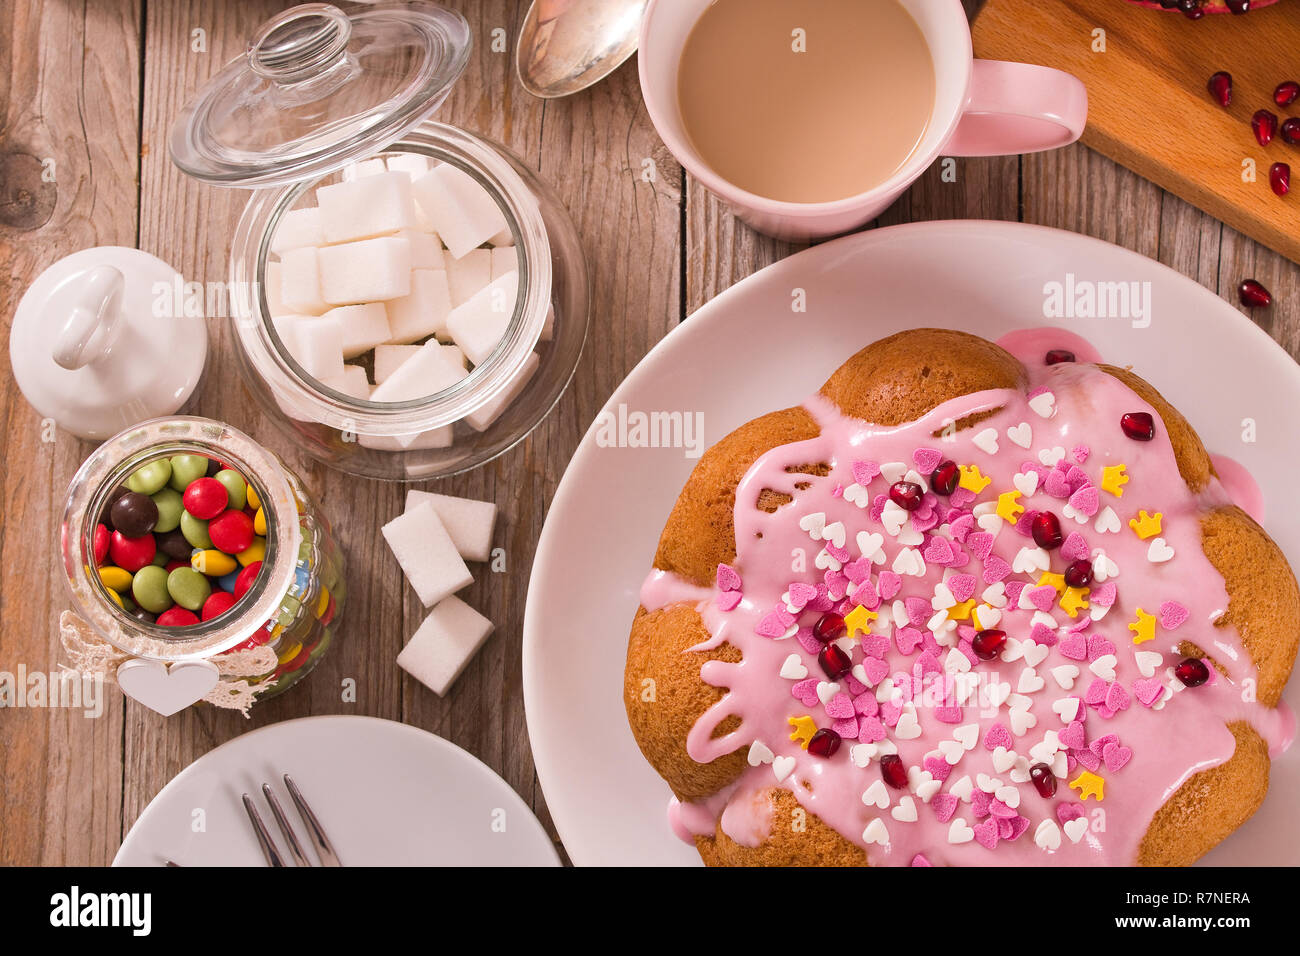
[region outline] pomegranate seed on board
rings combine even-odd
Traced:
[[[1075,354],[1071,351],[1063,349],[1052,349],[1047,352],[1045,358],[1045,364],[1050,365],[1065,363],[1072,363],[1077,361]]]
[[[832,729],[824,728],[818,730],[809,741],[807,749],[809,753],[819,757],[828,758],[834,755],[838,750],[841,744],[841,737]]]
[[[1280,107],[1285,107],[1296,101],[1300,94],[1300,82],[1293,80],[1288,80],[1281,83],[1276,87],[1273,97],[1276,104]]]
[[[1235,15],[1240,15],[1249,12],[1251,5],[1251,0],[1225,0],[1225,4],[1231,13]]]
[[[847,653],[836,644],[827,644],[818,655],[818,662],[830,680],[837,680],[850,672],[852,665],[851,659]]]
[[[1059,520],[1056,515],[1051,512],[1044,511],[1035,515],[1031,523],[1031,532],[1036,543],[1044,549],[1051,550],[1060,546],[1064,540]]]
[[[931,488],[937,494],[948,496],[952,494],[958,486],[960,479],[960,472],[959,467],[953,460],[943,460],[936,468],[930,477]]]
[[[892,501],[907,511],[915,511],[921,506],[923,494],[922,488],[914,482],[904,481],[897,481],[890,487],[889,496]]]
[[[814,637],[823,644],[828,644],[847,633],[847,626],[843,616],[833,612],[827,612],[820,617],[814,626]]]
[[[1093,569],[1091,562],[1085,559],[1080,559],[1071,563],[1064,572],[1064,578],[1067,585],[1074,588],[1084,588],[1092,581]]]
[[[1154,420],[1151,414],[1146,412],[1134,412],[1124,414],[1121,418],[1121,427],[1125,435],[1134,441],[1150,441],[1154,439],[1155,433]]]
[[[1211,95],[1219,105],[1226,107],[1231,104],[1233,83],[1231,74],[1223,71],[1213,73],[1208,82],[1208,89]]]
[[[1283,121],[1280,127],[1280,135],[1283,141],[1292,145],[1300,144],[1300,118],[1292,117]]]
[[[1047,764],[1043,763],[1036,763],[1029,768],[1030,779],[1038,793],[1045,798],[1050,798],[1055,794],[1057,786],[1056,778]]]
[[[1267,146],[1274,138],[1278,129],[1278,117],[1270,111],[1265,109],[1260,109],[1253,114],[1251,121],[1251,126],[1257,140],[1261,146]]]
[[[992,660],[1003,650],[1006,644],[1006,634],[1003,630],[995,629],[986,629],[978,632],[972,640],[972,648],[981,660]]]
[[[888,754],[880,757],[880,766],[883,780],[888,785],[896,789],[906,789],[908,782],[906,768],[900,756],[896,754]]]
[[[1209,678],[1209,671],[1207,665],[1201,660],[1193,658],[1186,658],[1175,667],[1175,675],[1186,687],[1195,687],[1204,684]]]
[[[1273,163],[1269,171],[1269,179],[1271,187],[1277,195],[1284,196],[1289,192],[1290,184],[1290,168],[1288,163]]]
[[[1254,279],[1245,279],[1240,284],[1238,288],[1239,299],[1243,306],[1250,308],[1266,308],[1272,305],[1272,295],[1261,283]]]

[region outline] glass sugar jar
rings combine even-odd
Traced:
[[[297,683],[311,670],[330,646],[346,601],[343,554],[316,502],[297,476],[274,455],[242,433],[222,423],[195,417],[168,417],[133,426],[104,442],[86,459],[69,486],[61,528],[63,561],[75,611],[96,635],[127,657],[159,662],[211,661],[225,680],[245,680],[255,701],[275,696]],[[130,477],[166,459],[168,475],[175,456],[201,456],[241,475],[247,485],[246,511],[259,511],[257,554],[241,554],[239,572],[248,571],[248,581],[233,591],[239,595],[223,613],[187,626],[166,626],[134,604],[131,587],[116,590],[106,583],[99,558],[106,546],[97,542],[97,531]],[[257,657],[263,669],[257,672],[222,670],[232,652],[265,648]],[[149,566],[186,565],[158,549]],[[202,569],[205,552],[196,546],[191,554],[194,566]],[[214,577],[210,587],[214,595],[229,583]]]
[[[586,263],[574,224],[555,194],[516,156],[499,144],[429,118],[445,99],[467,63],[472,40],[467,22],[456,12],[419,1],[363,7],[347,14],[325,3],[292,7],[262,26],[245,55],[231,62],[201,91],[173,126],[169,148],[178,167],[206,183],[254,189],[233,236],[229,276],[232,330],[244,382],[277,425],[314,458],[353,474],[392,480],[421,480],[445,476],[483,464],[521,440],[554,408],[572,378],[586,338],[590,295]],[[371,401],[366,390],[346,392],[337,381],[314,377],[286,345],[274,303],[272,272],[281,268],[272,240],[287,214],[311,205],[317,188],[343,182],[358,165],[377,161],[391,171],[399,163],[454,167],[490,197],[506,226],[492,241],[494,255],[505,255],[519,278],[512,311],[496,346],[455,383],[400,401]]]

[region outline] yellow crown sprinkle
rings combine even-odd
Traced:
[[[1140,510],[1136,519],[1130,519],[1129,525],[1143,541],[1162,533],[1162,513],[1158,512],[1153,515],[1144,510]]]
[[[817,728],[812,718],[806,715],[788,718],[788,723],[796,729],[790,735],[789,740],[799,742],[802,749],[807,750],[810,739],[817,733]]]
[[[1126,464],[1103,467],[1103,475],[1101,485],[1103,490],[1117,497],[1123,497],[1123,486],[1129,482],[1129,478],[1126,472]]]

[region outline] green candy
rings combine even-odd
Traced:
[[[232,469],[224,469],[215,474],[214,478],[226,488],[228,495],[227,509],[242,511],[246,507],[247,501],[246,490],[247,484],[240,473]]]
[[[129,490],[146,495],[151,495],[166,486],[172,474],[171,465],[167,459],[157,459],[138,468],[125,482]]]
[[[179,492],[184,492],[191,482],[206,475],[208,466],[208,460],[205,456],[189,454],[174,455],[170,460],[171,473],[170,480],[170,487]]]
[[[191,611],[199,611],[211,593],[211,586],[206,576],[190,567],[175,568],[167,577],[166,586],[168,594],[178,605]]]
[[[151,565],[141,569],[135,575],[132,585],[132,595],[136,603],[145,610],[156,614],[164,612],[173,605],[168,586],[169,576],[163,568]]]
[[[214,546],[208,533],[208,521],[196,519],[187,511],[183,511],[180,518],[180,529],[184,537],[193,547],[203,550],[212,550]]]
[[[159,516],[153,529],[154,533],[164,533],[174,530],[179,526],[184,507],[181,493],[170,487],[165,487],[151,496],[158,509]]]
[[[152,565],[158,567],[165,567],[169,560],[167,555],[159,549],[155,554],[155,556],[152,561]]]

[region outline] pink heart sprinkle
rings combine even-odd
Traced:
[[[804,650],[810,654],[815,656],[819,654],[824,646],[822,642],[817,639],[811,627],[801,627],[796,633],[795,637],[797,641]]]
[[[972,790],[971,798],[972,812],[975,819],[980,820],[990,815],[990,804],[993,796],[977,787]]]
[[[858,740],[863,743],[874,743],[886,738],[886,727],[878,717],[865,717],[859,721]]]
[[[808,602],[816,597],[818,593],[816,587],[802,582],[796,582],[789,585],[788,592],[790,605],[799,608],[806,606]]]
[[[841,679],[850,696],[855,698],[860,695],[864,694],[868,689],[866,685],[857,680],[851,673]]]
[[[991,585],[1003,580],[1012,572],[1011,565],[997,554],[990,554],[984,562],[983,579],[985,583]]]
[[[924,769],[930,772],[934,779],[941,782],[947,779],[953,768],[941,757],[928,756],[924,760]]]
[[[950,509],[948,518],[949,524],[949,532],[954,540],[966,543],[969,536],[973,533],[976,526],[976,520],[973,514],[959,511],[959,509]],[[957,516],[953,517],[955,512]]]
[[[1062,544],[1060,550],[1062,558],[1071,561],[1088,559],[1091,553],[1086,540],[1081,533],[1072,530]]]
[[[938,793],[931,798],[930,806],[939,822],[946,823],[953,817],[960,802],[959,798],[949,793]]]
[[[934,709],[934,713],[935,719],[941,722],[949,724],[957,724],[961,722],[963,713],[961,707],[957,706],[939,706]]]
[[[1094,584],[1089,595],[1089,604],[1101,607],[1110,607],[1114,605],[1117,595],[1117,584],[1111,580],[1101,584]]]
[[[1059,741],[1065,746],[1071,749],[1083,749],[1086,745],[1086,737],[1084,724],[1076,719],[1059,732]]]
[[[803,704],[809,707],[815,707],[819,702],[816,690],[818,682],[818,678],[810,678],[796,682],[791,688],[791,694]]]
[[[1008,841],[1013,841],[1020,837],[1030,827],[1030,820],[1022,815],[1018,815],[1008,821],[1010,825],[1010,834],[1003,833],[1000,827],[1000,837]]]
[[[1055,603],[1057,596],[1056,588],[1051,585],[1030,588],[1029,597],[1032,604],[1040,611],[1049,612]]]
[[[886,702],[881,704],[880,709],[880,718],[887,727],[895,727],[902,713],[902,708],[892,702]]]
[[[842,691],[833,696],[825,705],[825,713],[833,719],[839,720],[854,717],[855,713],[851,697],[846,693]],[[847,735],[841,734],[841,736],[857,737],[856,729],[853,734]]]
[[[862,667],[864,672],[868,679],[869,684],[873,686],[879,684],[889,673],[889,664],[884,660],[874,657],[867,657],[862,662]]]
[[[1074,819],[1084,816],[1084,811],[1078,804],[1062,802],[1058,804],[1056,808],[1056,814],[1058,821],[1062,824],[1066,823]]]
[[[1104,704],[1097,706],[1096,711],[1097,714],[1101,719],[1108,720],[1114,717],[1117,712]]]
[[[1097,677],[1092,681],[1084,695],[1085,703],[1095,706],[1103,703],[1105,699],[1108,688],[1108,684],[1104,679]]]
[[[882,635],[873,635],[863,636],[860,645],[865,656],[883,659],[888,652],[889,648],[889,639]]]
[[[997,820],[999,835],[1000,839],[1009,839],[1014,829],[1013,823],[1013,819],[1009,818],[998,817]]]
[[[718,588],[723,591],[731,591],[738,590],[742,587],[742,582],[738,573],[730,565],[719,563],[716,576]]]
[[[902,577],[893,571],[881,571],[877,580],[877,588],[880,598],[885,601],[890,601],[897,595],[902,583]]]
[[[859,722],[855,715],[850,717],[836,720],[832,722],[832,730],[836,733],[843,739],[852,740],[859,736],[860,728]]]
[[[946,582],[950,592],[959,603],[968,600],[973,594],[977,585],[977,579],[971,574],[960,573],[952,575]]]
[[[913,453],[913,460],[922,475],[931,475],[943,459],[942,453],[934,449],[922,447],[916,449]]]
[[[1098,634],[1088,636],[1087,643],[1087,653],[1089,662],[1095,662],[1098,658],[1108,655],[1114,655],[1116,651],[1115,645],[1103,636]]]
[[[1071,490],[1065,474],[1057,470],[1053,470],[1046,479],[1043,490],[1052,497],[1064,500],[1071,496]]]
[[[851,469],[855,482],[863,486],[869,485],[872,480],[880,474],[880,469],[878,464],[873,461],[856,461],[852,463]]]
[[[1033,534],[1032,529],[1032,525],[1035,518],[1040,512],[1036,510],[1026,509],[1015,523],[1014,528],[1017,533],[1026,538],[1031,538]]]
[[[1009,806],[999,799],[994,798],[990,803],[990,813],[995,817],[1009,819],[1017,815],[1017,811]]]
[[[1088,749],[1100,758],[1106,745],[1119,742],[1119,736],[1113,733],[1108,733],[1090,742]]]
[[[1080,444],[1071,449],[1071,454],[1077,463],[1081,465],[1085,463],[1091,452],[1089,447],[1085,444]]]
[[[736,590],[722,592],[717,598],[716,603],[719,609],[724,612],[728,612],[734,609],[740,603],[743,598],[743,592]]]
[[[1072,492],[1077,491],[1090,484],[1090,480],[1087,474],[1080,468],[1075,465],[1070,465],[1066,474],[1066,478],[1069,483]]]
[[[782,623],[778,611],[771,611],[763,617],[755,628],[755,633],[761,636],[777,639],[785,635],[788,625]]]
[[[1087,660],[1088,656],[1087,639],[1081,634],[1073,633],[1060,640],[1059,649],[1062,655],[1070,660],[1079,661]]]
[[[972,531],[966,538],[963,543],[975,558],[982,562],[986,562],[991,553],[994,537],[991,533],[983,531]]]
[[[983,745],[987,751],[993,752],[999,745],[1009,750],[1014,747],[1014,741],[1007,727],[999,722],[992,725],[985,734]]]
[[[826,551],[837,561],[842,565],[850,561],[851,555],[847,549],[837,547],[831,543],[827,542],[825,546]]]
[[[1106,707],[1113,711],[1118,712],[1128,708],[1130,704],[1130,696],[1118,680],[1110,684],[1105,701]]]
[[[974,502],[976,498],[976,494],[968,489],[959,486],[949,498],[949,502],[952,507],[963,508]]]
[[[1099,509],[1100,502],[1098,489],[1094,486],[1089,485],[1079,489],[1070,496],[1068,503],[1074,511],[1089,517],[1094,517]]]
[[[1091,772],[1095,772],[1101,764],[1100,759],[1097,755],[1086,749],[1080,750],[1072,750],[1071,754],[1083,767]]]
[[[895,633],[895,640],[901,654],[908,655],[912,654],[922,642],[922,632],[918,629],[907,626],[898,629]]]
[[[976,841],[989,850],[993,850],[997,845],[999,838],[996,818],[991,818],[973,827]]]
[[[1018,608],[1020,596],[1029,583],[1023,581],[1011,581],[1006,583],[1004,589],[1008,602],[1008,611],[1013,611]]]
[[[972,666],[976,666],[981,662],[973,649],[973,638],[962,638],[958,645],[958,650],[965,656]]]
[[[1167,601],[1162,604],[1159,610],[1161,626],[1169,631],[1175,629],[1185,622],[1189,616],[1188,609],[1176,601]]]
[[[880,521],[885,506],[888,501],[888,497],[884,494],[880,494],[874,498],[869,509],[869,514],[872,521],[876,522]]]
[[[879,712],[879,703],[876,699],[873,693],[861,693],[853,697],[853,706],[855,713],[861,717],[875,717]]]
[[[945,566],[950,565],[955,556],[951,544],[942,537],[936,536],[931,538],[929,544],[923,553],[923,557],[927,563]]]
[[[1154,677],[1137,680],[1133,686],[1134,696],[1146,706],[1151,707],[1163,694],[1164,686],[1160,678]]]
[[[1056,630],[1040,622],[1032,624],[1030,637],[1036,644],[1049,647],[1054,646],[1058,640]]]
[[[932,867],[932,865],[923,854],[917,853],[912,859],[910,865],[913,867]]]
[[[1108,770],[1113,773],[1123,768],[1132,758],[1133,752],[1129,747],[1113,743],[1107,745],[1103,752],[1103,760]]]
[[[909,597],[904,600],[904,606],[911,624],[916,627],[924,627],[933,613],[930,602],[924,598],[916,597]]]
[[[795,623],[796,617],[782,605],[778,605],[771,613],[776,616],[776,619],[784,629]]]
[[[919,656],[914,667],[914,671],[919,670],[921,678],[930,673],[942,673],[942,669],[936,655],[929,651],[925,651]]]
[[[859,591],[864,586],[870,586],[869,578],[872,568],[872,563],[869,558],[863,557],[844,565],[842,572],[850,581],[859,586]],[[874,585],[870,590],[874,594]]]

